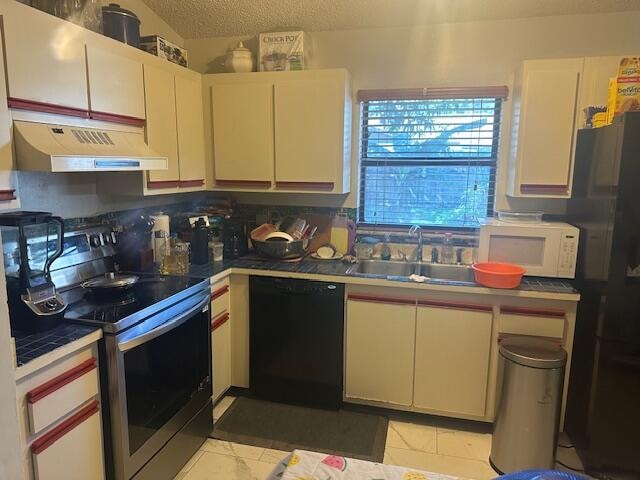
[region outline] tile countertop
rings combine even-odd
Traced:
[[[95,327],[66,323],[62,323],[49,331],[23,336],[19,335],[15,337],[16,355],[16,371],[15,376],[17,380],[57,360],[98,340],[102,337],[102,330]]]
[[[228,260],[202,265],[191,265],[190,275],[202,277],[212,277],[215,282],[233,273],[322,280],[354,284],[396,287],[401,285],[410,288],[419,288],[437,290],[446,290],[470,293],[482,293],[496,295],[575,301],[579,300],[579,294],[569,280],[534,277],[525,277],[518,289],[493,289],[474,284],[464,282],[446,281],[427,281],[419,284],[404,277],[384,277],[361,274],[355,275],[347,275],[347,270],[351,266],[341,261],[329,261],[306,258],[299,262],[282,262],[257,259],[254,255],[233,260]]]

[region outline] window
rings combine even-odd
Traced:
[[[362,112],[361,179],[359,221],[366,224],[401,225],[419,224],[425,226],[453,228],[477,227],[480,222],[493,214],[493,207],[502,100],[506,97],[506,87],[399,90],[367,90],[359,92]]]

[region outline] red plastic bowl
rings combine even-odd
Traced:
[[[476,263],[472,265],[475,275],[476,282],[484,286],[492,288],[517,288],[520,284],[526,269],[514,264],[494,262],[484,262],[482,263]]]

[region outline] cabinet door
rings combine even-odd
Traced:
[[[12,104],[19,100],[22,108],[28,108],[29,102],[45,103],[47,106],[64,107],[68,113],[82,114],[88,111],[87,78],[83,33],[83,29],[45,13],[35,10],[29,10],[28,18],[19,18],[18,14],[3,16],[3,21],[8,89],[8,95]]]
[[[34,476],[36,480],[100,480],[105,478],[104,471],[101,422],[98,402],[94,400],[89,404],[32,443],[31,448],[34,466]]]
[[[94,117],[100,119],[122,121],[126,124],[126,119],[120,119],[116,117],[128,117],[133,124],[142,124],[132,119],[145,119],[145,105],[143,71],[143,67],[141,62],[105,51],[91,46],[87,46],[87,65],[90,101],[90,109]]]
[[[344,117],[345,85],[338,79],[306,80],[282,83],[276,83],[274,93],[275,139],[275,175],[276,187],[283,188],[321,190],[333,190],[343,174],[342,170],[344,155]]]
[[[11,132],[12,124],[11,119],[6,102],[0,102],[0,209],[10,209],[19,208],[20,204],[16,196],[16,187],[17,181],[15,172],[13,170],[13,157],[11,139]],[[6,83],[0,80],[0,99],[7,97],[6,92]],[[4,63],[0,61],[0,79],[5,77]],[[0,60],[2,57],[2,46],[0,43]]]
[[[582,59],[574,60],[568,59],[555,62],[525,62],[523,71],[521,105],[519,124],[519,137],[517,147],[517,159],[519,167],[518,182],[520,194],[527,195],[557,197],[569,197],[570,193],[573,168],[573,155],[575,139],[577,99],[579,82],[583,63]]]
[[[174,77],[172,73],[157,67],[144,65],[144,76],[145,98],[147,116],[146,129],[146,137],[149,147],[158,153],[168,158],[168,170],[154,170],[148,172],[148,188],[158,188],[177,187],[179,178],[178,147],[178,133],[176,119],[176,111]]]
[[[212,322],[212,341],[213,399],[215,400],[224,394],[231,387],[231,330],[230,317],[228,312],[224,312],[216,317]]]
[[[419,301],[417,311],[414,398],[414,406],[437,411],[463,415],[484,416],[485,412],[492,325],[492,313],[490,305],[483,309],[466,310],[461,306],[428,306],[428,302]]]
[[[347,306],[345,392],[347,398],[363,399],[408,406],[412,405],[413,393],[415,320],[415,301],[407,300],[403,303],[399,300],[368,298],[360,295],[349,295]]]
[[[273,126],[273,86],[269,83],[262,84],[219,84],[212,86],[212,101],[215,181],[218,186],[254,188],[270,188],[273,180],[274,170]]]
[[[190,78],[175,76],[175,90],[178,136],[178,151],[180,187],[200,187],[204,185],[205,171],[204,130],[202,104],[202,93],[200,81]]]

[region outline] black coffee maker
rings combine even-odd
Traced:
[[[51,265],[63,253],[64,237],[64,224],[62,219],[46,212],[32,212],[24,211],[0,214],[0,227],[2,227],[2,240],[9,309],[12,331],[26,334],[48,330],[61,322],[66,305],[56,290],[50,276]]]

